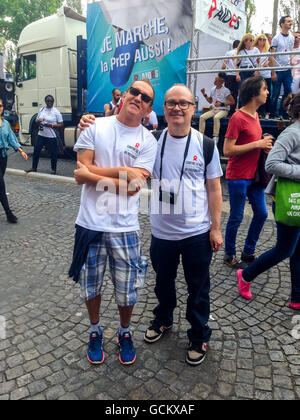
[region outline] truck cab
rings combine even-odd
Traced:
[[[37,129],[35,121],[38,112],[45,104],[44,97],[50,93],[55,99],[54,105],[61,113],[66,126],[72,124],[77,111],[77,36],[80,35],[86,39],[86,18],[78,14],[68,7],[61,7],[55,14],[32,23],[25,27],[20,36],[17,47],[16,72],[16,109],[19,117],[20,129],[20,141],[24,144],[34,144]]]

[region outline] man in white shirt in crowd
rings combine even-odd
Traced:
[[[120,328],[117,335],[117,340],[120,347],[119,361],[126,365],[134,363],[136,355],[130,331],[131,315],[138,296],[138,290],[140,286],[139,261],[141,250],[138,219],[139,191],[153,171],[157,148],[157,141],[149,131],[141,125],[142,118],[151,112],[154,95],[153,87],[147,79],[132,83],[124,95],[122,109],[118,115],[107,118],[97,118],[93,124],[81,133],[74,147],[77,154],[77,163],[78,169],[74,171],[75,178],[78,184],[83,184],[80,207],[76,223],[76,230],[73,261],[68,275],[76,281],[80,281],[81,289],[81,297],[86,303],[90,321],[90,340],[87,353],[88,360],[93,364],[101,364],[104,360],[104,356],[102,342],[103,338],[100,317],[101,292],[107,257],[109,257],[110,271],[120,318]]]
[[[190,89],[183,85],[174,85],[165,94],[164,112],[168,127],[162,133],[158,141],[158,152],[153,175],[154,177],[150,216],[152,235],[150,254],[153,267],[156,273],[156,281],[155,292],[159,303],[154,310],[155,319],[145,333],[144,340],[149,343],[155,343],[173,325],[173,313],[176,306],[176,281],[178,265],[181,258],[188,290],[186,317],[191,327],[188,331],[189,346],[186,356],[187,363],[194,365],[201,364],[206,355],[207,345],[211,335],[211,330],[208,325],[210,306],[209,292],[210,288],[209,268],[213,252],[218,251],[222,243],[220,224],[222,204],[222,195],[220,181],[222,174],[217,148],[210,140],[212,147],[212,159],[205,169],[204,160],[203,135],[191,127],[191,120],[196,108],[194,97]]]
[[[277,115],[277,104],[281,89],[282,84],[284,88],[284,93],[282,99],[279,112],[280,116],[285,119],[289,118],[287,113],[283,107],[284,100],[291,92],[291,88],[293,79],[291,69],[283,69],[276,71],[277,79],[273,86],[274,86],[271,103],[270,112],[270,118],[274,118],[279,115]],[[271,52],[288,52],[293,50],[294,46],[294,36],[290,32],[293,24],[293,20],[289,15],[281,17],[279,24],[281,28],[281,32],[272,39]],[[278,64],[283,67],[292,65],[291,56],[287,54],[286,55],[276,56],[275,59],[275,65]]]
[[[199,129],[200,133],[204,134],[206,126],[206,121],[212,117],[214,121],[213,130],[213,139],[217,145],[219,138],[220,127],[220,123],[221,119],[227,117],[231,106],[235,104],[235,101],[229,89],[224,86],[226,79],[226,73],[219,73],[215,80],[214,84],[215,86],[211,89],[209,97],[206,93],[205,88],[201,88],[201,92],[205,98],[212,105],[210,111],[203,113],[200,117],[199,125]]]
[[[118,110],[119,103],[121,96],[121,91],[118,89],[116,88],[112,90],[112,101],[104,105],[104,108],[105,116],[110,116],[115,115],[119,113],[119,108]]]
[[[236,63],[237,59],[231,58],[230,58],[223,61],[222,68],[224,70],[232,70],[230,71],[226,71],[226,76],[225,87],[229,89],[235,101],[235,104],[230,107],[230,115],[234,113],[236,107],[239,90],[239,84],[236,79]],[[232,48],[234,48],[228,51],[227,51],[225,55],[229,57],[233,57],[237,55],[237,48],[240,43],[240,40],[235,40],[233,43]]]
[[[158,123],[157,114],[152,109],[152,111],[150,114],[143,118],[143,125],[149,130],[156,130],[158,127]]]

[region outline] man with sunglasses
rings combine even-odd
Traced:
[[[209,164],[205,167],[204,160],[203,135],[191,127],[192,118],[196,108],[193,93],[184,85],[175,85],[166,92],[164,110],[168,128],[163,131],[158,141],[158,151],[154,169],[153,190],[151,200],[151,217],[152,237],[150,253],[153,267],[156,273],[156,281],[155,292],[159,303],[154,310],[155,319],[145,333],[144,340],[149,343],[155,343],[172,327],[174,310],[176,306],[176,288],[175,283],[180,256],[181,256],[188,290],[186,318],[192,327],[188,330],[189,345],[185,360],[193,367],[203,362],[206,356],[207,346],[211,333],[208,323],[210,309],[209,294],[210,285],[209,268],[213,252],[218,252],[223,241],[220,226],[222,199],[220,180],[222,173],[217,148],[213,145],[213,155]],[[91,119],[86,116],[81,121],[79,126],[82,130],[91,123]]]
[[[279,112],[280,116],[287,120],[289,117],[283,106],[284,100],[291,92],[291,88],[293,79],[291,69],[285,69],[284,66],[288,66],[292,65],[292,59],[290,55],[275,56],[275,64],[280,64],[283,68],[282,70],[276,71],[277,79],[274,83],[270,111],[270,118],[275,118],[277,115],[277,105],[281,90],[282,84],[284,88],[284,93],[281,102]],[[271,52],[290,52],[294,47],[294,36],[290,33],[293,23],[291,16],[282,16],[279,22],[281,32],[272,39]]]
[[[135,362],[136,354],[130,331],[131,315],[138,296],[139,280],[139,260],[141,252],[138,217],[139,191],[153,170],[157,147],[157,141],[147,129],[141,125],[142,119],[151,112],[154,99],[154,90],[148,79],[133,82],[123,97],[123,105],[119,115],[95,119],[94,124],[82,132],[73,148],[77,153],[77,168],[74,172],[75,178],[79,185],[83,184],[80,209],[76,222],[76,229],[73,259],[69,274],[76,281],[80,281],[82,299],[86,304],[90,321],[90,340],[87,353],[88,360],[93,364],[101,364],[104,360],[102,330],[100,323],[100,314],[101,292],[107,257],[109,257],[110,270],[120,317],[120,328],[117,335],[117,340],[120,347],[119,361],[126,366]]]

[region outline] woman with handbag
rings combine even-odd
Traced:
[[[238,83],[242,82],[248,78],[255,76],[259,76],[259,72],[252,69],[260,67],[261,63],[260,61],[260,57],[250,57],[254,55],[261,54],[258,48],[254,46],[255,39],[253,35],[247,32],[243,37],[238,46],[237,51],[237,56],[245,56],[245,58],[240,58],[238,59],[236,68],[237,70],[236,76],[236,80]],[[248,71],[238,72],[239,69],[249,69]]]
[[[11,129],[9,122],[2,118],[2,116],[4,109],[4,104],[2,99],[0,96],[0,201],[3,207],[6,214],[7,220],[10,223],[17,223],[18,219],[12,212],[9,205],[7,197],[4,179],[7,163],[7,151],[11,146],[15,151],[19,151],[22,157],[26,160],[28,159],[27,154],[22,150],[21,146],[18,142],[15,135]]]
[[[39,112],[37,116],[36,121],[39,127],[38,134],[34,148],[33,159],[31,168],[26,170],[27,173],[32,172],[36,172],[37,170],[40,154],[42,149],[45,145],[49,146],[51,154],[51,174],[54,175],[56,174],[57,161],[57,135],[55,129],[59,128],[63,126],[63,119],[61,114],[54,106],[54,99],[52,95],[47,95],[45,98],[46,107],[43,107]]]
[[[300,229],[299,220],[292,222],[295,226],[288,225],[289,221],[283,223],[277,221],[277,241],[275,246],[263,254],[249,266],[243,270],[237,270],[238,290],[242,297],[250,301],[252,297],[250,289],[251,282],[259,275],[285,259],[290,257],[291,287],[291,298],[289,307],[295,310],[300,310]],[[296,210],[300,207],[300,100],[300,92],[293,98],[287,98],[289,114],[295,119],[295,122],[283,131],[278,138],[266,161],[266,170],[274,175],[271,182],[277,177],[281,177],[295,181],[295,202],[293,214],[300,215]],[[276,205],[279,209],[280,203],[277,191],[274,198],[275,220],[278,220],[276,209]]]

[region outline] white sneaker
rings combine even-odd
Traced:
[[[216,145],[218,143],[219,139],[219,138],[220,137],[216,136],[214,137],[213,138],[213,139]]]

